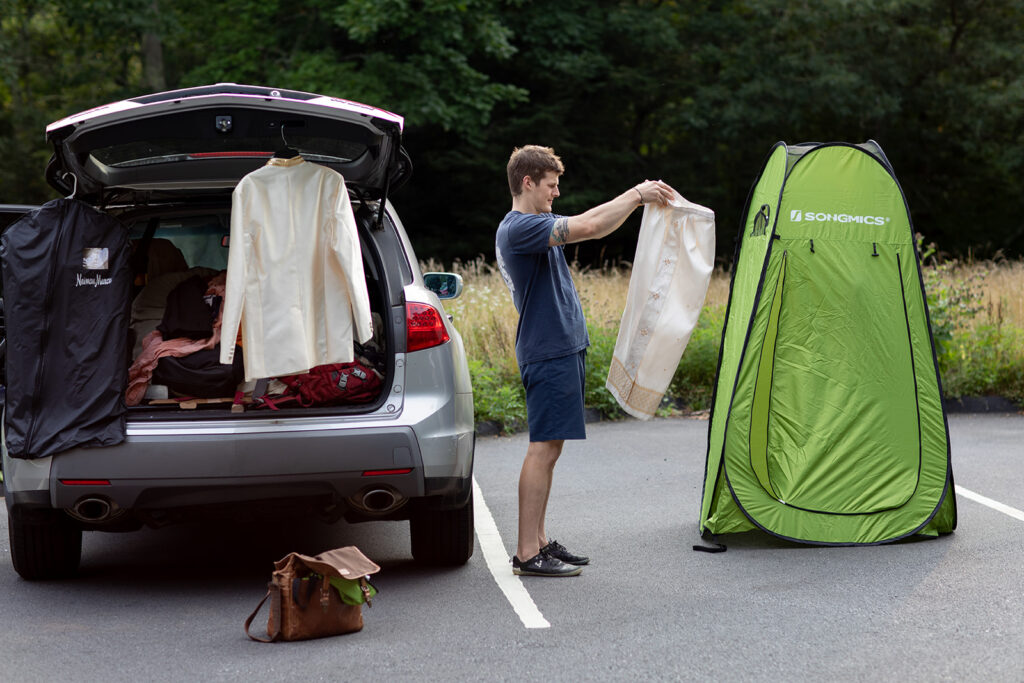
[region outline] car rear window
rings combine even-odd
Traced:
[[[269,135],[262,137],[231,137],[208,139],[186,138],[168,138],[129,142],[96,149],[90,153],[99,162],[108,166],[123,168],[158,164],[232,157],[269,157],[284,146],[280,135]],[[359,142],[337,138],[315,137],[288,134],[287,145],[300,152],[308,161],[326,163],[348,162],[356,159],[366,152],[367,146]]]
[[[218,270],[226,269],[228,256],[228,243],[227,238],[230,232],[227,213],[161,218],[151,238],[168,240],[180,250],[188,267],[201,266]],[[134,240],[142,239],[147,229],[147,222],[143,221],[130,227],[130,237]]]

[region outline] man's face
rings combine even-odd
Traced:
[[[559,196],[559,175],[553,171],[547,171],[539,183],[534,183],[532,179],[528,176],[524,179],[523,192],[533,210],[538,213],[548,213],[552,211],[553,200]]]

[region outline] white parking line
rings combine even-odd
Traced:
[[[955,485],[955,490],[957,494],[1003,513],[1020,521],[1024,521],[1024,511],[1019,510],[964,488],[959,485]]]
[[[487,506],[478,483],[473,477],[474,503],[474,527],[487,565],[495,581],[526,628],[548,628],[552,625],[545,619],[518,577],[512,573],[508,555],[495,522]]]

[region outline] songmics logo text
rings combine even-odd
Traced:
[[[790,222],[824,222],[857,223],[880,226],[889,222],[891,218],[879,216],[863,216],[855,215],[805,211],[796,209],[790,211]]]

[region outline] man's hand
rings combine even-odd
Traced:
[[[659,205],[664,206],[675,197],[676,193],[669,185],[659,180],[646,180],[634,187],[640,204],[655,203]]]

